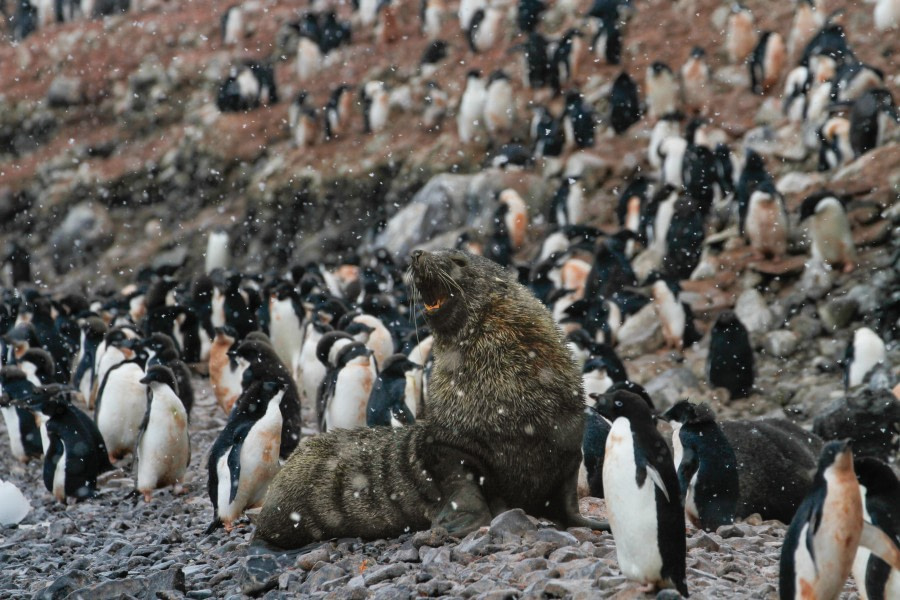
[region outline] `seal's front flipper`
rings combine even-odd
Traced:
[[[463,480],[456,483],[453,490],[432,521],[432,527],[444,527],[451,536],[460,538],[483,526],[489,525],[492,517],[488,504],[480,488],[473,482]]]
[[[577,495],[578,471],[576,470],[570,478],[568,478],[560,490],[560,495],[556,500],[561,504],[563,511],[563,525],[565,528],[576,527],[585,527],[594,530],[607,531],[611,531],[608,521],[592,519],[582,515],[579,508]]]

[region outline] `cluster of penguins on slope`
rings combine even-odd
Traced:
[[[7,21],[13,40],[20,41],[42,28],[55,23],[64,23],[84,19],[98,18],[135,11],[150,9],[161,4],[163,0],[0,0],[0,12]]]

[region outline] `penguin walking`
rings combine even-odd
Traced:
[[[725,311],[719,315],[711,330],[706,369],[708,382],[713,387],[724,387],[728,390],[732,399],[743,398],[750,395],[754,380],[754,355],[747,330],[733,311]]]
[[[190,442],[188,432],[188,416],[183,403],[178,394],[178,385],[171,369],[161,365],[152,365],[140,382],[147,386],[147,406],[135,446],[136,474],[136,490],[143,495],[145,502],[151,502],[153,490],[172,485],[179,492],[190,460]]]
[[[275,381],[253,382],[240,397],[225,426],[212,446],[208,461],[208,491],[215,516],[206,533],[210,533],[221,523],[228,532],[245,509],[260,505],[264,497],[269,483],[279,469],[279,450],[281,442],[282,422],[281,403],[285,396],[286,388]]]
[[[733,448],[720,426],[716,423],[714,415],[707,404],[694,404],[688,401],[680,401],[661,415],[673,425],[672,442],[676,469],[687,516],[696,527],[713,532],[720,526],[732,523],[736,517],[740,490],[738,471],[738,461]]]
[[[821,261],[827,265],[840,268],[847,274],[856,267],[857,256],[851,230],[844,206],[835,194],[827,190],[823,190],[806,198],[800,206],[800,223],[807,222],[811,241],[811,253],[813,260]]]
[[[603,466],[603,486],[611,530],[615,541],[617,557],[621,571],[626,577],[651,587],[673,587],[684,596],[689,596],[686,581],[686,546],[683,509],[678,481],[670,451],[661,435],[656,429],[651,411],[640,396],[624,390],[616,390],[597,399],[597,411],[613,423],[606,442]]]
[[[457,117],[458,134],[461,142],[467,144],[478,140],[480,131],[483,126],[483,118],[487,95],[487,88],[478,70],[472,70],[467,74],[466,85],[458,108]]]
[[[881,529],[896,545],[900,545],[900,509],[896,500],[900,497],[900,482],[891,467],[878,459],[867,457],[856,457],[854,461],[854,468],[860,487],[860,491],[863,503],[863,514],[865,521]],[[900,597],[900,571],[891,569],[889,565],[861,545],[854,560],[852,571],[860,596],[864,600],[887,600]]]
[[[844,358],[844,382],[846,390],[860,385],[864,382],[866,375],[878,365],[886,360],[886,348],[882,339],[871,329],[867,327],[861,327],[855,331],[851,342],[847,347]]]
[[[781,600],[797,600],[805,598],[828,599],[838,598],[849,575],[859,546],[863,545],[888,562],[894,569],[900,569],[900,550],[884,532],[863,519],[863,507],[860,489],[854,470],[852,451],[848,441],[832,441],[825,445],[820,458],[812,489],[796,512],[785,537],[780,558],[779,591]]]
[[[394,354],[384,362],[371,390],[366,409],[366,425],[370,427],[377,426],[404,426],[414,422],[422,394],[420,373],[423,367],[411,361],[405,354]]]
[[[54,384],[36,391],[35,395],[28,401],[28,407],[45,416],[48,439],[48,446],[44,454],[43,479],[46,488],[60,502],[66,502],[69,497],[79,501],[95,496],[97,492],[97,476],[112,469],[104,439],[91,419],[72,405],[69,392],[61,386]]]
[[[337,429],[351,429],[365,426],[367,421],[367,406],[377,375],[377,371],[371,351],[359,342],[353,341],[341,347],[329,362],[329,370],[320,387],[317,398],[317,405],[320,427],[322,432]]]

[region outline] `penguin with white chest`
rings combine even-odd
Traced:
[[[228,353],[236,341],[236,333],[230,327],[216,328],[216,334],[211,347],[209,357],[209,366],[210,382],[218,404],[227,415],[230,411],[241,392],[241,383],[244,367],[238,363],[236,359]]]
[[[864,520],[861,493],[854,469],[852,451],[848,441],[834,441],[826,444],[821,454],[812,489],[798,509],[788,529],[782,548],[780,563],[779,590],[781,600],[794,600],[810,598],[825,600],[838,598],[851,571],[854,558],[860,544],[885,560],[894,568],[900,569],[900,551],[887,534]]]
[[[183,482],[190,459],[190,445],[187,412],[178,395],[178,387],[173,371],[164,365],[154,365],[149,368],[145,377],[139,382],[147,386],[147,406],[136,444],[136,489],[143,495],[145,502],[151,502],[152,490],[172,485],[178,490]]]
[[[13,457],[24,463],[33,458],[40,458],[43,453],[43,448],[41,432],[36,415],[31,411],[19,404],[31,394],[34,388],[34,384],[28,380],[26,374],[16,366],[9,365],[0,369],[0,410],[5,422]]]
[[[99,316],[89,316],[80,321],[81,339],[77,365],[72,382],[87,402],[97,381],[97,352],[100,345],[103,341],[108,329],[106,324]]]
[[[211,533],[221,523],[228,532],[245,509],[260,505],[264,497],[269,483],[279,469],[279,449],[281,441],[282,419],[280,404],[285,395],[285,387],[274,381],[252,383],[239,399],[225,427],[214,442],[208,461],[208,489],[215,516],[207,531]]]
[[[146,410],[146,387],[141,381],[145,374],[142,366],[146,361],[146,353],[140,348],[131,358],[116,365],[107,372],[100,386],[95,405],[95,420],[110,454],[110,460],[116,460],[133,451]]]
[[[355,341],[344,345],[330,358],[328,371],[319,389],[317,400],[317,406],[320,428],[322,432],[337,429],[351,429],[365,426],[368,402],[377,374],[373,353],[364,345]]]
[[[865,521],[871,523],[880,529],[893,540],[895,544],[900,545],[900,505],[897,501],[900,496],[900,481],[889,465],[877,459],[869,457],[862,457],[854,459],[854,468],[860,487],[863,504],[863,514]],[[852,571],[862,600],[888,600],[900,597],[900,570],[894,569],[861,545],[857,552]]]
[[[847,389],[861,385],[865,380],[866,375],[878,365],[886,360],[886,348],[883,340],[871,329],[867,327],[861,327],[854,332],[853,338],[846,350],[844,358],[844,382]]]
[[[603,484],[610,526],[615,540],[617,557],[621,571],[626,577],[651,587],[674,587],[684,596],[688,596],[686,581],[686,546],[683,509],[678,481],[671,453],[662,436],[656,429],[651,411],[641,396],[622,390],[597,398],[597,411],[613,423],[606,442],[603,466]]]

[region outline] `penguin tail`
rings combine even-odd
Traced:
[[[218,517],[214,517],[213,521],[209,525],[204,532],[204,535],[210,535],[223,525],[222,521]]]

